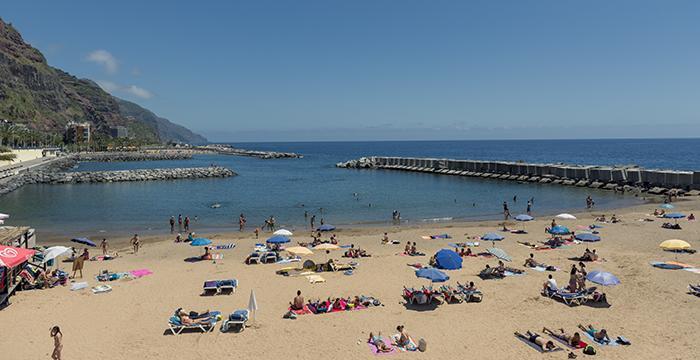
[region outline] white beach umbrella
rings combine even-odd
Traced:
[[[4,224],[4,220],[0,220],[0,225]]]
[[[255,320],[255,315],[258,308],[258,306],[254,290],[251,289],[250,297],[249,300],[248,309],[251,313],[253,321]]]
[[[46,262],[56,258],[57,257],[65,254],[71,251],[71,249],[67,247],[63,246],[55,246],[47,248],[43,253],[44,257],[42,263],[46,263]]]
[[[290,231],[285,229],[281,229],[276,231],[272,234],[274,235],[289,236],[293,236],[293,233]]]
[[[570,220],[576,220],[577,218],[573,215],[567,213],[563,213],[555,216],[555,218],[559,219]]]
[[[0,220],[4,220],[9,218],[11,216],[8,214],[0,213]]]

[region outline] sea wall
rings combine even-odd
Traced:
[[[303,158],[303,155],[294,153],[284,152],[264,151],[250,150],[234,148],[228,145],[211,144],[213,145],[199,146],[195,148],[198,150],[225,155],[243,156],[254,157],[262,159],[296,158]]]
[[[46,172],[42,171],[25,174],[25,183],[29,184],[36,183],[55,184],[78,183],[105,183],[112,182],[145,181],[210,178],[221,177],[228,177],[236,175],[231,169],[214,166],[212,167],[182,168],[142,169],[111,171],[60,172]]]
[[[676,194],[681,194],[688,190],[700,190],[700,171],[685,171],[646,169],[636,166],[606,166],[559,164],[542,164],[518,162],[463,160],[423,158],[383,157],[365,157],[336,164],[339,168],[357,168],[382,169],[424,172],[449,175],[490,178],[526,182],[549,183],[622,191],[647,191],[652,194],[665,194],[672,189]]]

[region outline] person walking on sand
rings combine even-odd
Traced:
[[[140,245],[140,242],[138,234],[134,234],[134,235],[130,241],[131,245],[132,245],[134,254],[138,254],[139,249]]]
[[[62,341],[62,334],[59,326],[53,326],[50,331],[50,335],[54,340],[54,349],[51,356],[52,360],[61,360],[61,354],[63,346]]]
[[[170,232],[171,234],[175,232],[174,231],[175,221],[174,216],[171,216],[169,220],[170,228]]]
[[[108,251],[108,244],[106,238],[103,238],[101,244],[100,243],[100,247],[102,250],[103,256],[107,255]]]
[[[503,206],[504,220],[508,220],[508,219],[511,215],[506,201],[504,201],[503,204]]]
[[[255,236],[256,240],[259,238],[260,228],[258,227],[256,227],[254,231]]]
[[[526,213],[529,215],[531,215],[532,202],[529,200],[528,200],[526,209]]]

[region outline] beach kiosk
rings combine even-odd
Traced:
[[[28,261],[33,257],[36,250],[0,245],[0,310],[8,304],[9,297],[14,293],[15,289],[19,283],[15,281],[15,279]]]

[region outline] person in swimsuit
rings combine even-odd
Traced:
[[[528,341],[533,344],[537,345],[543,350],[541,351],[547,352],[551,351],[555,349],[555,345],[551,340],[547,340],[540,335],[536,333],[532,332],[528,330],[525,335],[518,332],[513,333],[517,336]]]
[[[57,326],[53,326],[51,330],[50,334],[54,339],[54,349],[52,353],[51,358],[54,360],[61,360],[61,354],[63,345],[62,344],[62,336],[63,336],[59,327]]]
[[[375,335],[371,332],[370,331],[368,342],[376,347],[378,352],[386,353],[387,352],[391,352],[393,349],[385,343],[381,336],[381,332],[376,335]]]
[[[406,332],[405,333],[404,326],[402,325],[398,325],[395,329],[399,332],[399,336],[397,341],[397,345],[405,348],[406,347],[410,345],[411,345],[411,339],[410,335]]]
[[[290,304],[292,310],[299,310],[303,309],[304,303],[304,299],[302,295],[301,297],[301,292],[302,291],[298,290],[297,295]]]
[[[558,331],[553,331],[545,327],[543,329],[543,333],[548,334],[559,339],[565,341],[569,345],[574,348],[578,347],[581,342],[580,333],[576,332],[572,335],[566,332],[565,332],[563,328],[558,329]]]
[[[592,337],[594,338],[594,340],[600,343],[610,343],[611,341],[607,333],[606,329],[602,329],[599,331],[589,324],[586,328],[580,324],[579,323],[578,327],[587,333]]]

